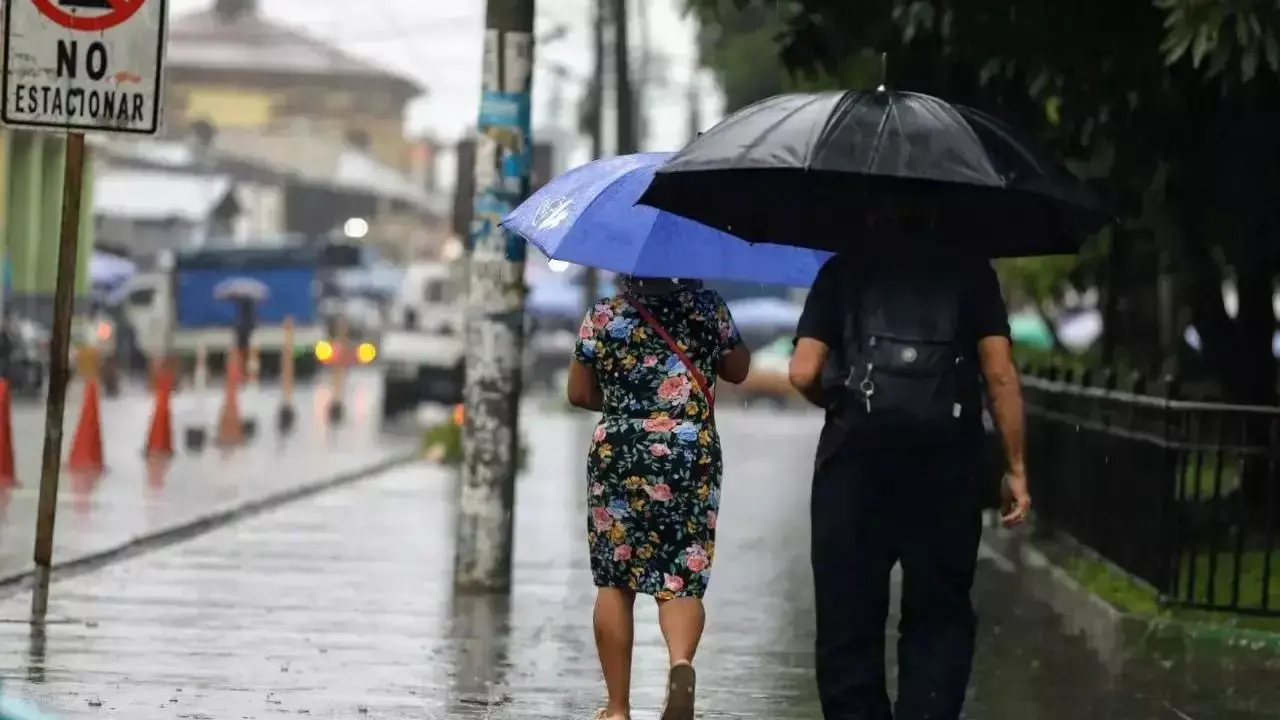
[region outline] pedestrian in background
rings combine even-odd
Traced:
[[[1012,361],[1007,314],[993,268],[983,257],[959,255],[935,230],[932,211],[907,202],[886,202],[870,223],[861,248],[833,257],[819,272],[800,321],[789,374],[797,390],[827,413],[815,464],[811,503],[812,550],[817,622],[816,661],[821,702],[826,720],[958,720],[971,670],[976,621],[970,597],[981,530],[982,490],[979,475],[984,438],[981,392],[983,379],[1007,457],[1005,524],[1022,523],[1030,507],[1023,458],[1023,408],[1017,375]],[[903,571],[897,703],[892,707],[887,694],[884,643],[890,593],[890,570],[898,562]]]
[[[722,298],[696,281],[618,276],[616,296],[598,301],[582,322],[569,374],[567,396],[574,406],[603,413],[593,435],[587,467],[589,517],[587,523],[591,569],[598,592],[594,612],[595,637],[608,695],[608,705],[598,712],[598,720],[629,720],[634,608],[635,594],[651,595],[658,602],[659,620],[669,653],[670,669],[662,720],[693,720],[695,680],[692,662],[706,622],[702,601],[711,572],[723,464],[713,415],[715,380],[742,383],[749,369],[750,356]]]

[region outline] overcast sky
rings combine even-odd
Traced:
[[[448,141],[456,138],[473,126],[477,111],[484,8],[484,0],[378,0],[356,3],[346,0],[261,0],[263,12],[276,22],[292,25],[314,36],[332,42],[352,54],[414,77],[428,87],[428,96],[413,105],[406,119],[406,130],[412,134],[427,132]],[[662,54],[667,89],[655,90],[646,100],[651,125],[648,149],[675,149],[686,140],[687,103],[684,96],[694,65],[693,24],[682,17],[678,9],[681,0],[639,0],[648,6],[651,46]],[[560,25],[568,29],[563,39],[540,46],[537,62],[540,69],[535,78],[535,134],[547,135],[552,126],[569,123],[580,88],[571,81],[564,85],[563,119],[552,119],[549,104],[555,80],[547,68],[554,63],[584,78],[590,71],[590,0],[538,0],[537,33],[542,34]],[[171,0],[172,13],[178,15],[209,7],[213,0]],[[714,120],[718,107],[712,93],[704,92],[703,119]],[[632,20],[633,39],[638,43],[639,22]]]

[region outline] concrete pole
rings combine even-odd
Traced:
[[[462,592],[492,592],[510,589],[514,503],[519,444],[518,421],[524,329],[524,274],[526,247],[522,239],[499,228],[498,221],[528,195],[533,142],[530,125],[535,0],[487,0],[482,85],[476,148],[474,219],[471,229],[466,311],[465,408],[462,436],[464,456],[457,502],[455,585]]]
[[[613,0],[614,52],[615,82],[617,118],[617,154],[623,155],[637,152],[639,140],[636,125],[637,117],[635,103],[635,96],[630,67],[629,19],[628,15],[629,7],[627,0]]]
[[[595,0],[591,3],[592,9],[593,41],[593,77],[589,87],[591,95],[590,100],[592,104],[591,151],[593,159],[601,159],[604,154],[604,106],[605,84],[605,40],[607,16],[606,5],[611,0]],[[590,312],[599,295],[599,274],[597,268],[587,267],[583,284],[584,296],[584,312]]]

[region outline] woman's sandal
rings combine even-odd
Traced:
[[[687,662],[681,662],[673,665],[669,672],[666,702],[660,720],[694,720],[694,704],[696,684],[696,676],[693,666]]]
[[[597,711],[594,720],[612,720],[610,719],[618,716],[611,716],[607,714],[607,708],[602,708]],[[624,716],[622,720],[630,720],[630,718]]]

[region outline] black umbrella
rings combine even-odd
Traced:
[[[782,243],[838,252],[849,249],[866,225],[867,214],[889,198],[910,198],[936,208],[949,231],[944,235],[992,258],[1075,253],[1086,236],[1100,229],[1110,218],[1090,189],[1056,160],[988,114],[922,94],[881,90],[779,95],[741,109],[698,137],[661,168],[639,202],[719,228],[751,241]]]

